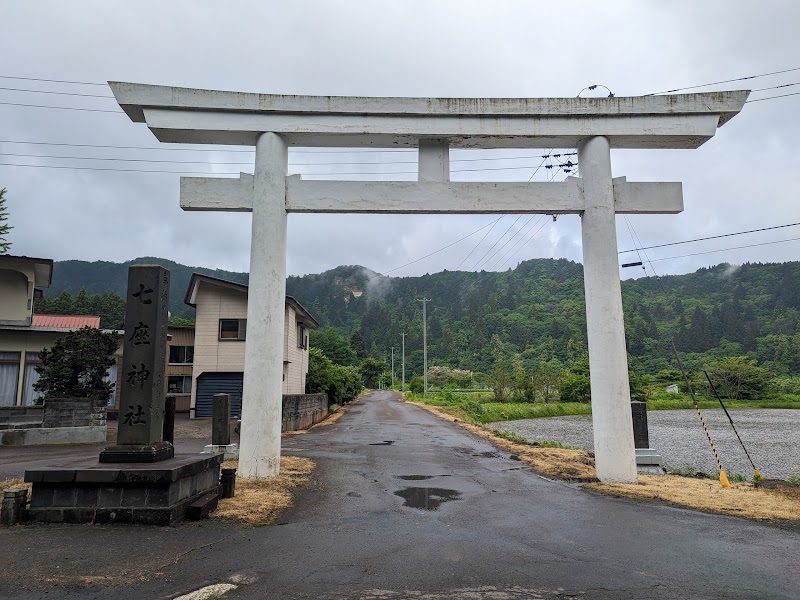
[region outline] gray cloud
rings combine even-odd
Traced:
[[[0,4],[3,28],[4,75],[91,81],[117,80],[278,93],[422,96],[572,96],[591,83],[603,83],[620,95],[633,95],[800,66],[795,30],[800,8],[796,3],[739,1],[647,3],[632,0],[573,4],[463,1],[443,2],[217,2],[188,1],[120,3],[80,1]],[[13,224],[12,252],[58,259],[123,260],[144,255],[158,255],[192,265],[247,270],[249,261],[249,215],[186,213],[178,208],[178,175],[0,166],[0,187],[6,187]],[[634,180],[683,181],[686,209],[683,214],[629,217],[644,246],[799,221],[798,97],[751,104],[698,151],[618,151],[613,154],[614,172]],[[291,215],[287,269],[292,274],[318,272],[342,264],[360,264],[383,273],[430,253],[495,220],[487,215],[465,216]],[[38,109],[0,105],[0,139],[136,146],[159,145],[145,127],[117,114]],[[0,162],[207,172],[249,170],[248,165],[181,165],[11,157],[7,153],[229,162],[252,161],[252,154],[124,150],[19,145],[0,141]],[[720,262],[800,260],[798,241],[689,257],[683,255],[800,236],[800,229],[790,229],[648,251],[658,273],[681,273]],[[513,255],[486,262],[504,269],[532,256],[581,259],[579,218],[572,216],[548,223]],[[392,273],[407,276],[457,267],[483,236],[484,230],[442,252]],[[113,100],[0,91],[0,101],[115,109]],[[400,160],[393,156],[292,154],[292,163],[314,162],[316,173],[336,168],[318,163]],[[107,94],[108,88],[0,80],[0,86]],[[494,228],[461,268],[475,264],[515,219],[507,216]],[[454,174],[461,180],[527,180],[530,170]],[[762,87],[800,80],[799,72],[717,88]],[[619,249],[633,247],[625,220],[618,219]],[[493,156],[528,155],[538,152],[508,151]],[[514,165],[536,166],[538,159],[513,161]],[[800,88],[758,93],[763,97]],[[406,170],[397,164],[385,170]]]

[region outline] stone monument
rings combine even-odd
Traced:
[[[38,521],[68,523],[127,523],[167,525],[186,518],[188,514],[203,518],[215,507],[220,491],[220,466],[223,454],[175,455],[173,444],[163,439],[165,414],[164,375],[167,339],[167,311],[169,295],[169,272],[160,266],[136,265],[129,268],[123,355],[123,374],[120,395],[117,443],[100,452],[99,459],[77,464],[67,459],[61,465],[25,471],[25,481],[32,483],[31,505],[26,517]]]
[[[123,370],[121,402],[118,422],[117,445],[106,448],[100,455],[100,463],[125,462],[157,462],[174,456],[174,448],[172,444],[163,440],[163,431],[165,400],[164,388],[170,277],[169,271],[157,265],[133,265],[129,269],[123,349]]]

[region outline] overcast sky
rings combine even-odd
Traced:
[[[110,96],[108,87],[13,79],[9,77],[98,82],[112,80],[251,92],[322,95],[465,97],[571,97],[590,84],[604,84],[618,96],[643,94],[800,67],[800,3],[793,1],[503,1],[199,1],[0,1],[0,141],[0,163],[203,173],[226,173],[252,170],[253,153],[124,149],[118,146],[161,147],[144,124],[134,124],[123,113],[46,109],[4,103],[119,110],[113,99],[16,91],[7,88]],[[5,187],[13,226],[11,253],[45,258],[122,261],[145,255],[165,257],[188,265],[245,271],[249,263],[249,214],[183,213],[178,206],[179,174],[13,166],[0,165],[0,188]],[[800,222],[799,95],[750,104],[699,150],[613,151],[614,174],[636,181],[683,181],[685,211],[679,215],[631,216],[630,222],[641,243],[634,243],[625,218],[617,217],[620,250]],[[398,276],[458,269],[505,269],[534,256],[581,260],[579,216],[502,218],[486,215],[465,216],[289,215],[289,274],[318,273],[341,264],[359,264]],[[657,273],[683,273],[721,262],[800,260],[800,240],[688,257],[684,255],[800,237],[800,226],[776,230],[650,250],[648,254]],[[564,180],[563,170],[539,168],[542,151],[534,150],[451,152],[453,180],[495,181]],[[415,169],[415,153],[296,152],[290,152],[290,173],[399,172]],[[800,81],[798,71],[699,89],[761,89]],[[752,99],[800,91],[800,85],[752,93]],[[331,178],[414,179],[412,174],[335,176]],[[475,232],[472,236],[428,258],[396,269]],[[135,159],[154,162],[78,160],[74,157]],[[623,277],[641,275],[641,269],[624,269]],[[623,254],[620,262],[636,260],[636,254]]]

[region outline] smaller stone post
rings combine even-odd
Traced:
[[[165,401],[163,432],[163,439],[164,441],[174,445],[175,414],[176,412],[176,399],[174,395],[167,395]]]
[[[229,394],[215,394],[213,398],[212,423],[212,443],[204,447],[203,453],[223,453],[225,460],[238,459],[239,455],[238,445],[231,442],[230,428],[231,414],[231,402]]]
[[[212,445],[221,446],[226,446],[230,444],[230,398],[229,394],[215,394],[213,398],[212,433]]]
[[[23,517],[27,500],[27,496],[28,490],[24,488],[20,489],[11,489],[4,492],[2,507],[0,511],[0,524],[5,525],[14,525],[21,521]]]
[[[647,410],[645,402],[637,401],[632,401],[631,404],[632,417],[633,421],[634,445],[636,449],[643,448],[649,448],[649,436],[647,422]]]
[[[647,421],[647,407],[646,402],[636,401],[631,401],[631,407],[637,472],[644,474],[663,474],[663,470],[661,466],[661,457],[654,449],[650,448],[649,439],[649,433]]]

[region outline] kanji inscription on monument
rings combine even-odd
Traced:
[[[155,265],[132,265],[129,270],[126,305],[125,330],[118,424],[117,445],[104,450],[100,458],[101,462],[151,462],[171,457],[174,453],[172,445],[162,440],[165,398],[164,389],[165,362],[167,338],[169,287],[170,275],[166,269]]]

